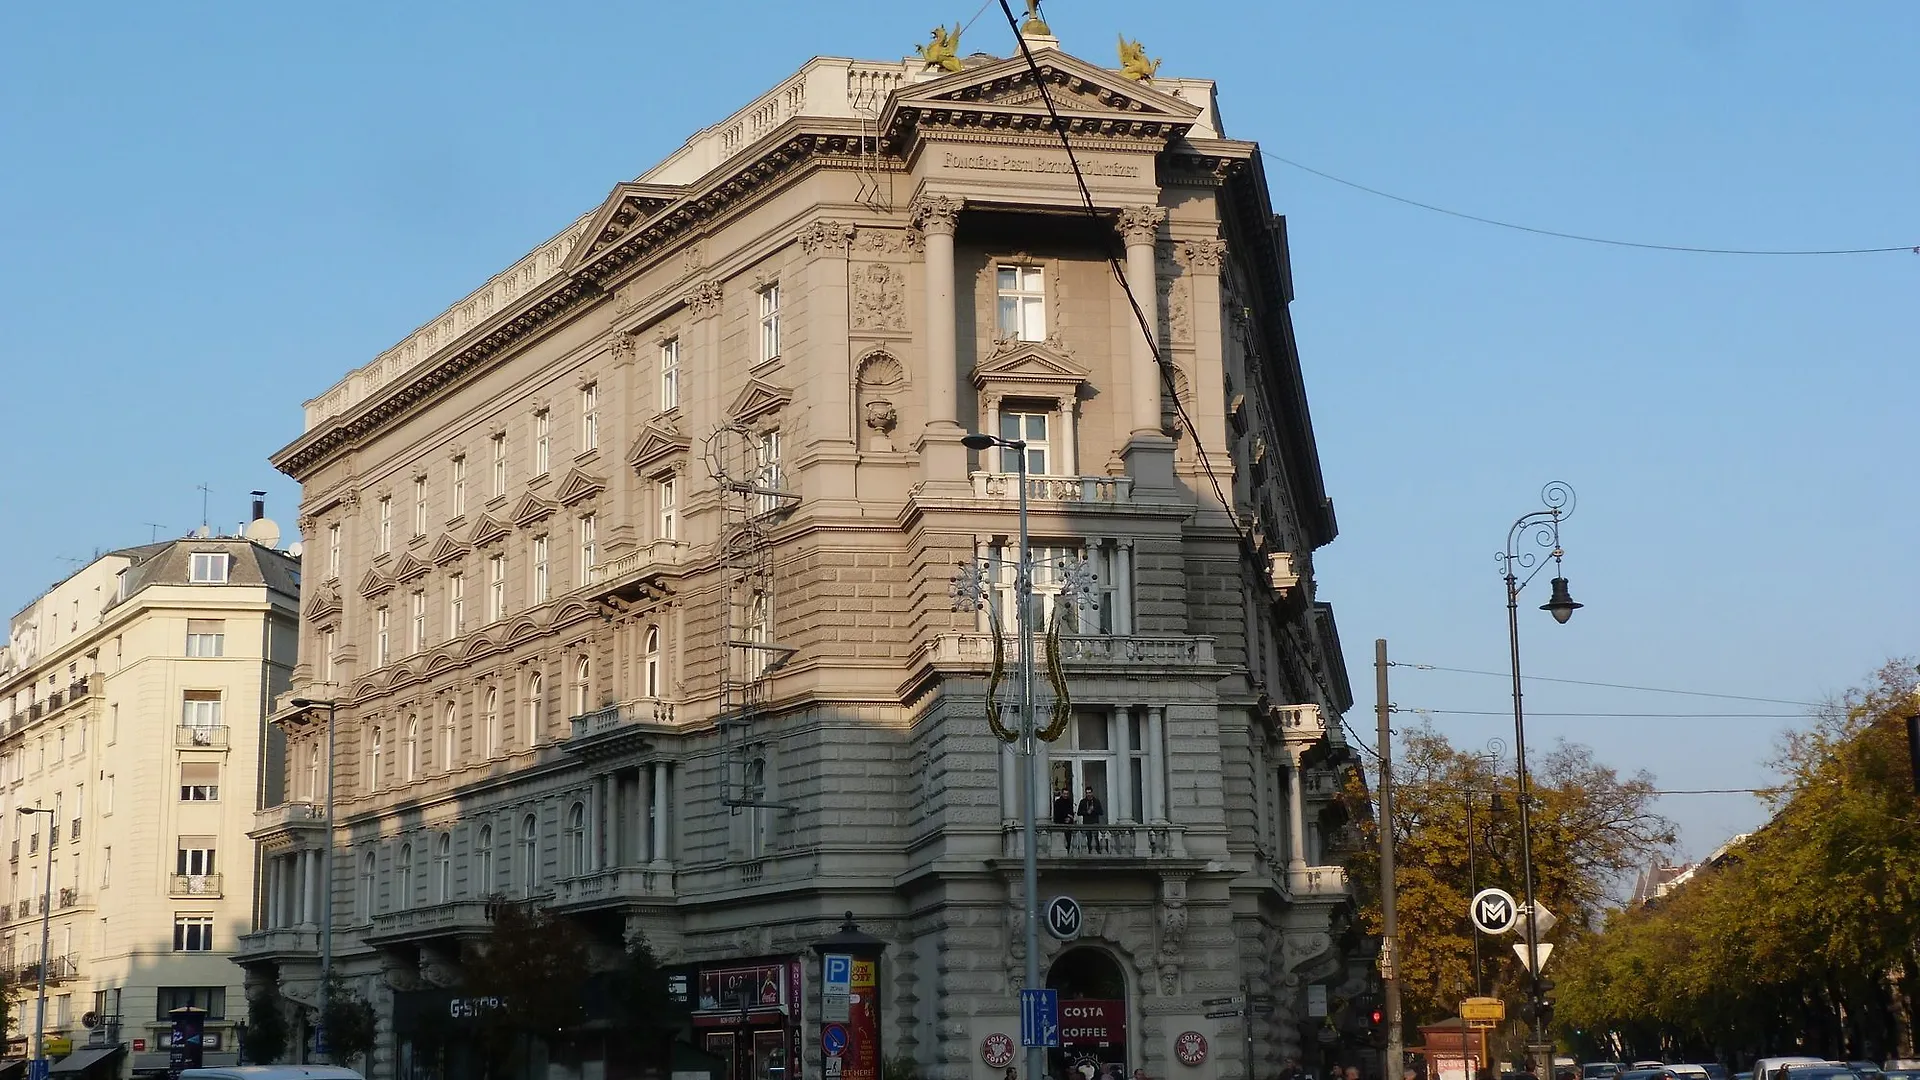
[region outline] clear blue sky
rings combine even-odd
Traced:
[[[977,5],[475,3],[13,5],[0,31],[0,336],[9,452],[0,487],[0,608],[11,612],[91,552],[197,526],[205,481],[215,523],[241,520],[248,488],[265,487],[289,532],[297,492],[265,460],[298,432],[299,406],[635,175],[817,54],[895,57]],[[1763,259],[1631,251],[1513,233],[1386,202],[1273,162],[1274,205],[1289,216],[1298,297],[1294,312],[1325,470],[1344,531],[1318,562],[1320,596],[1336,603],[1357,691],[1371,699],[1370,642],[1385,635],[1403,660],[1501,671],[1506,643],[1494,552],[1546,479],[1573,482],[1582,502],[1566,533],[1569,576],[1585,608],[1566,628],[1527,608],[1526,668],[1536,674],[1812,701],[1856,684],[1889,656],[1918,652],[1915,477],[1919,255]],[[1914,89],[1920,6],[1901,0],[1830,7],[1724,0],[1563,10],[1535,5],[1148,4],[1137,0],[1053,0],[1046,11],[1068,50],[1111,64],[1117,30],[1142,39],[1167,73],[1217,78],[1229,133],[1331,173],[1446,207],[1570,232],[1712,247],[1828,248],[1920,243],[1920,96]],[[1541,718],[1529,726],[1536,742],[1578,737],[1624,768],[1648,767],[1669,788],[1761,784],[1781,718]],[[1771,706],[1543,685],[1529,699],[1539,711],[1792,712]],[[1497,711],[1507,707],[1499,678],[1398,671],[1393,696],[1405,707]],[[1744,796],[1668,799],[1694,855],[1761,817]],[[1511,731],[1506,720],[1446,714],[1437,718],[1464,743]],[[1009,51],[996,8],[971,27],[965,50]]]

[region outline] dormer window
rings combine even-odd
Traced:
[[[228,580],[229,555],[223,552],[196,552],[191,555],[190,570],[190,583],[225,584]]]
[[[1001,265],[997,272],[997,330],[1002,339],[1030,342],[1044,342],[1046,334],[1044,277],[1042,268],[1030,265]]]

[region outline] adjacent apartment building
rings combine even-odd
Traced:
[[[166,1070],[168,1010],[190,1005],[209,1011],[209,1062],[232,1061],[234,1024],[244,1016],[241,971],[229,959],[249,925],[255,853],[248,837],[269,758],[262,734],[270,700],[290,684],[297,640],[298,562],[287,554],[247,538],[204,536],[149,544],[100,556],[14,615],[0,661],[0,828],[8,858],[0,957],[15,998],[10,1057],[31,1054],[38,982],[44,966],[47,986],[46,1032],[54,1049],[72,1048],[63,1068],[120,1077]],[[271,525],[261,520],[250,531],[270,537]],[[50,945],[41,951],[44,914]]]
[[[1076,896],[1087,917],[1076,941],[1044,940],[1043,972],[1079,1018],[1054,1061],[1223,1079],[1346,1053],[1320,1005],[1367,992],[1339,850],[1352,837],[1339,796],[1353,759],[1339,732],[1350,695],[1330,606],[1315,599],[1314,552],[1335,538],[1288,313],[1291,267],[1256,145],[1227,135],[1208,79],[1136,79],[1068,53],[1030,24],[1038,65],[977,54],[949,66],[817,58],[678,151],[305,407],[305,429],[273,462],[301,484],[306,557],[296,694],[335,702],[337,828],[322,828],[327,710],[280,703],[291,767],[256,829],[275,882],[240,950],[250,983],[310,1007],[317,999],[316,854],[331,842],[335,967],[382,1018],[372,1077],[460,1076],[459,1000],[504,990],[467,983],[460,961],[499,898],[528,899],[591,930],[610,948],[641,934],[673,969],[700,1043],[739,1080],[822,1076],[819,961],[811,946],[853,920],[889,945],[866,1000],[887,1056],[906,1055],[937,1080],[999,1080],[1004,1040],[1018,1038],[1023,955],[1019,759],[989,725],[989,699],[1008,704],[1015,577],[1020,456],[1030,474],[1035,612],[1061,631],[1056,674],[1072,700],[1044,753],[1046,775],[1075,805],[1039,827],[1042,893]],[[1075,162],[1047,129],[1044,85],[1071,129]],[[966,449],[969,431],[1023,439],[1024,451]],[[582,1043],[559,1062],[593,1074],[596,1051]],[[955,602],[969,578],[981,582],[983,610]]]

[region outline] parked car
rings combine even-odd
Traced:
[[[1728,1072],[1724,1066],[1716,1062],[1702,1062],[1700,1066],[1712,1080],[1730,1080]]]
[[[1860,1075],[1843,1063],[1830,1061],[1811,1064],[1787,1064],[1776,1072],[1780,1080],[1864,1080]]]
[[[1616,1062],[1592,1062],[1581,1064],[1581,1080],[1615,1080],[1624,1069],[1623,1064]]]
[[[1665,1074],[1664,1066],[1652,1069],[1635,1068],[1624,1071],[1618,1076],[1616,1080],[1664,1080]]]
[[[1920,1067],[1906,1067],[1894,1065],[1885,1069],[1882,1075],[1887,1080],[1920,1080]]]
[[[1885,1074],[1880,1065],[1871,1061],[1850,1061],[1845,1063],[1847,1067],[1868,1080],[1877,1080]]]
[[[350,1068],[320,1065],[252,1065],[248,1066],[214,1067],[185,1069],[181,1073],[182,1080],[364,1080],[362,1074]]]
[[[1753,1080],[1783,1080],[1775,1074],[1786,1065],[1823,1065],[1828,1064],[1824,1059],[1807,1056],[1780,1056],[1763,1058],[1755,1062],[1753,1069]]]
[[[1749,1071],[1737,1072],[1733,1074],[1732,1080],[1753,1080],[1754,1076],[1753,1072]]]

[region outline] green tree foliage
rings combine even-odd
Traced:
[[[290,1033],[283,997],[272,986],[261,986],[254,989],[248,996],[248,1019],[241,1048],[247,1061],[258,1064],[279,1062],[285,1057]]]
[[[335,975],[330,983],[323,1020],[329,1056],[336,1062],[348,1062],[357,1058],[366,1059],[375,1048],[377,1037],[377,1018],[373,1006],[345,983],[339,976]]]
[[[1774,816],[1768,824],[1652,906],[1612,914],[1604,930],[1569,947],[1561,971],[1561,1017],[1582,1031],[1614,1033],[1629,1053],[1712,1055],[1731,1060],[1798,1045],[1816,1054],[1883,1057],[1912,1053],[1913,978],[1920,970],[1920,813],[1908,760],[1904,717],[1915,709],[1913,669],[1900,663],[1884,669],[1870,689],[1855,692],[1822,715],[1811,730],[1787,737],[1777,764],[1789,780],[1772,798]]]
[[[1473,931],[1467,914],[1475,889],[1499,886],[1521,897],[1523,879],[1515,778],[1492,759],[1457,747],[1428,724],[1404,732],[1393,764],[1398,932],[1395,960],[1408,1028],[1456,1016],[1460,999],[1476,992]],[[1675,839],[1672,824],[1651,811],[1653,784],[1645,773],[1625,778],[1595,760],[1589,748],[1563,742],[1529,756],[1533,801],[1531,828],[1536,897],[1562,921],[1549,940],[1561,941],[1595,921],[1606,902],[1608,885],[1666,850]],[[1518,1017],[1525,981],[1509,938],[1482,939],[1480,978],[1487,993],[1507,999],[1510,1017]],[[1361,812],[1364,842],[1347,862],[1360,899],[1362,924],[1369,933],[1380,933],[1377,818]],[[1474,801],[1473,875],[1469,877],[1468,801]],[[1368,795],[1355,784],[1348,798],[1363,805]]]

